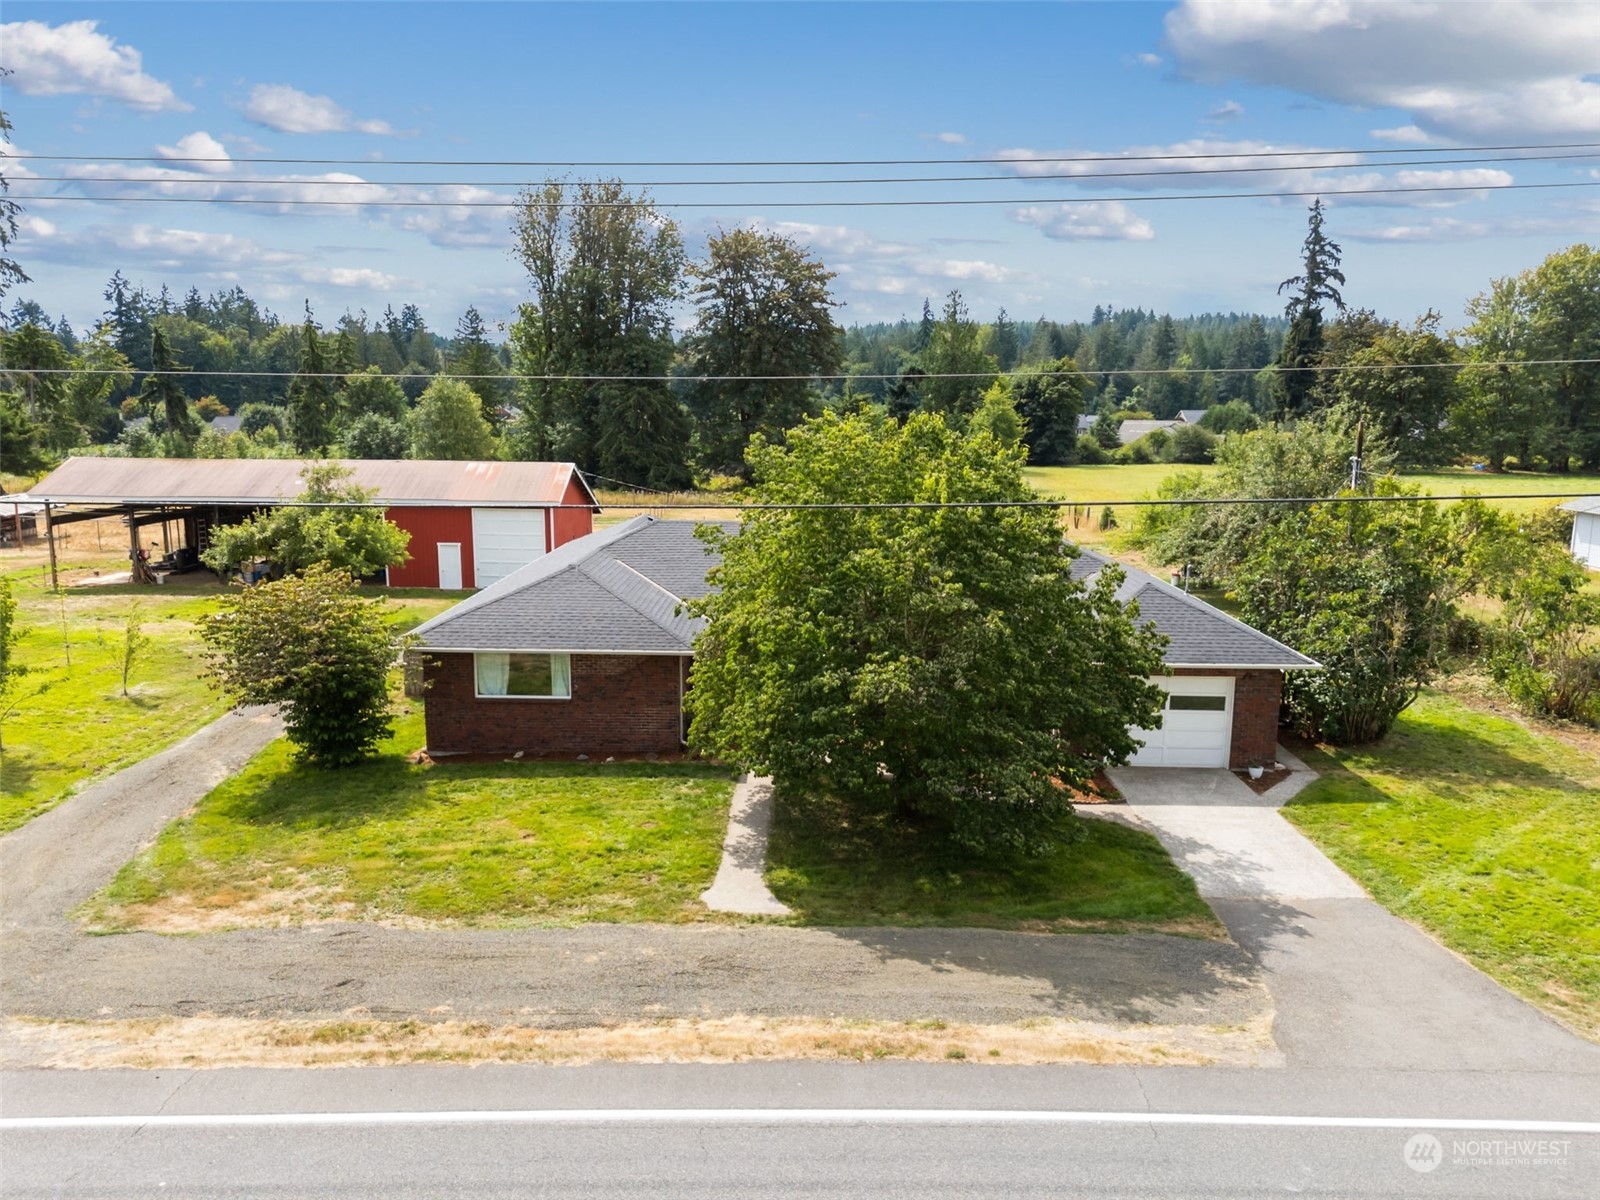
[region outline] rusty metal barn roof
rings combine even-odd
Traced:
[[[282,459],[166,459],[73,457],[29,490],[27,499],[57,504],[142,505],[262,504],[295,499],[304,489],[301,473],[316,460]],[[519,506],[559,504],[574,477],[590,503],[594,498],[572,463],[475,461],[333,460],[351,470],[354,484],[376,491],[376,499],[387,506]]]

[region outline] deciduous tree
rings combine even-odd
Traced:
[[[705,531],[724,556],[712,579],[720,589],[691,607],[710,621],[698,641],[689,698],[694,746],[772,775],[781,789],[832,794],[861,812],[884,811],[977,851],[1036,846],[1071,805],[1060,785],[1081,785],[1104,761],[1122,761],[1135,750],[1127,727],[1154,723],[1161,693],[1147,681],[1160,665],[1160,640],[1116,602],[1117,571],[1105,571],[1089,591],[1071,579],[1071,556],[1050,512],[1021,508],[936,507],[750,511],[738,535]],[[810,419],[780,447],[756,438],[750,452],[758,500],[777,504],[946,502],[1026,499],[1022,457],[983,434],[959,434],[937,415],[915,414],[904,423],[865,411]]]
[[[349,572],[319,563],[299,575],[239,590],[223,600],[220,611],[208,618],[200,630],[210,649],[210,670],[219,688],[238,704],[280,704],[287,735],[301,757],[318,766],[340,767],[368,758],[392,727],[387,679],[402,647],[385,618],[383,601],[362,599]]]

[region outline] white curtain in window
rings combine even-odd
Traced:
[[[566,654],[552,654],[550,658],[551,666],[551,695],[558,697],[570,697],[571,691],[570,666],[570,656]]]
[[[505,653],[475,653],[476,691],[479,696],[506,696],[508,687],[510,670],[510,655]]]

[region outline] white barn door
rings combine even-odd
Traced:
[[[482,589],[547,553],[544,509],[472,508],[474,587]]]
[[[1167,693],[1161,728],[1156,730],[1131,729],[1130,733],[1145,744],[1128,762],[1134,766],[1199,767],[1227,767],[1230,759],[1235,680],[1232,676],[1196,677],[1162,677],[1151,680]]]

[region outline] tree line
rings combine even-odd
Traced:
[[[920,319],[842,328],[830,270],[809,248],[772,231],[738,227],[711,235],[703,257],[690,257],[676,222],[618,181],[549,181],[522,194],[511,249],[527,273],[529,297],[500,337],[469,307],[451,337],[429,330],[415,304],[344,315],[330,326],[280,319],[237,286],[210,294],[151,292],[116,272],[106,286],[104,316],[85,337],[25,299],[5,314],[0,424],[6,470],[25,474],[86,446],[133,455],[418,457],[562,459],[621,483],[675,490],[717,475],[747,477],[746,453],[756,435],[776,443],[806,415],[870,406],[899,420],[928,411],[1023,447],[1031,464],[1211,459],[1219,436],[1337,411],[1383,437],[1407,466],[1475,459],[1492,469],[1600,470],[1600,365],[1576,360],[1600,358],[1600,251],[1576,244],[1515,277],[1496,280],[1468,306],[1466,324],[1452,333],[1434,311],[1406,325],[1345,304],[1339,246],[1328,235],[1320,202],[1312,206],[1298,273],[1285,280],[1283,315],[1215,314],[1187,317],[1097,304],[1089,321],[975,319],[959,291],[924,300]],[[1118,429],[1126,418],[1168,419],[1202,409],[1203,421],[1123,447]],[[240,417],[238,432],[224,433],[208,421],[226,413]]]

